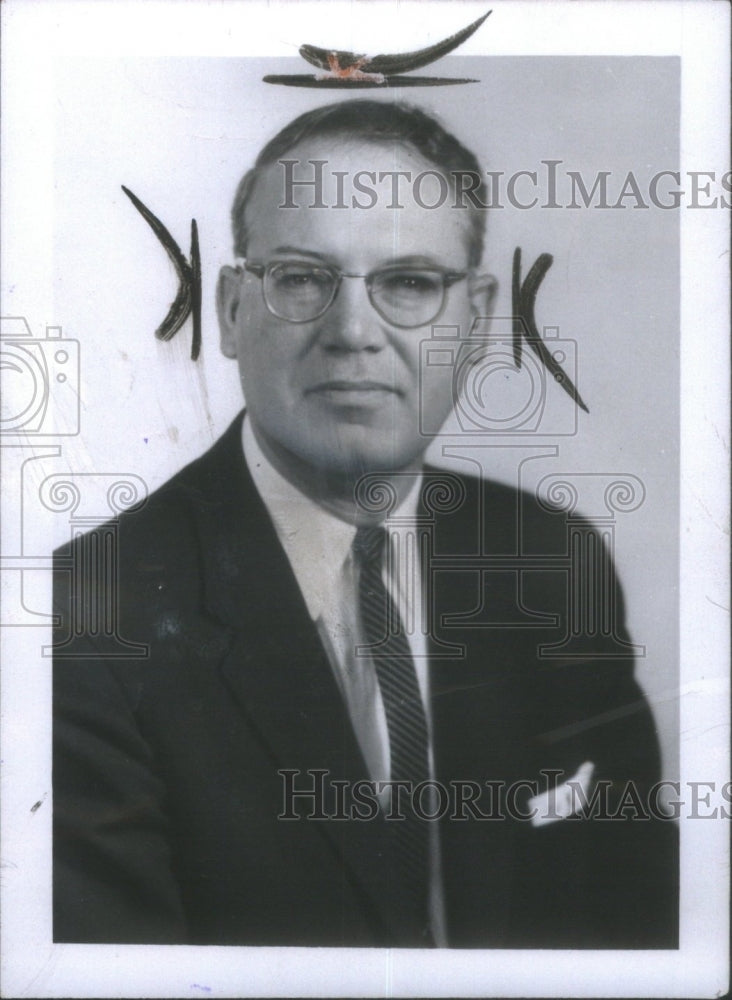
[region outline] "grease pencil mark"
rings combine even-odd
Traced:
[[[323,72],[313,75],[268,75],[263,78],[263,82],[305,87],[354,87],[433,86],[477,82],[467,78],[405,77],[399,74],[426,66],[453,51],[470,37],[483,23],[493,11],[489,10],[486,14],[447,38],[424,48],[404,53],[369,55],[343,50],[336,50],[305,44],[300,47],[299,53],[305,60]]]
[[[512,285],[513,345],[513,359],[517,368],[521,369],[522,349],[522,337],[554,378],[580,408],[589,414],[588,408],[571,380],[546,346],[537,329],[534,313],[535,302],[539,287],[553,262],[553,256],[549,253],[542,253],[533,264],[523,283],[521,281],[521,247],[516,247],[513,258]]]
[[[456,85],[480,82],[473,78],[454,78],[413,76],[397,75],[386,78],[384,83],[380,84],[373,81],[354,78],[337,78],[317,79],[315,75],[305,74],[279,75],[274,74],[263,77],[263,82],[293,87],[327,89],[367,89],[377,87],[385,88],[430,87]]]
[[[191,219],[191,259],[189,263],[175,240],[164,225],[131,190],[122,185],[122,189],[151,228],[173,264],[177,275],[179,284],[176,296],[160,326],[155,331],[156,338],[165,341],[171,340],[181,328],[188,317],[192,315],[192,330],[191,360],[195,360],[199,357],[201,345],[201,265],[197,223],[195,219]]]

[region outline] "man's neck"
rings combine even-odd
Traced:
[[[340,519],[352,524],[375,524],[384,521],[385,509],[371,513],[355,501],[357,484],[365,475],[372,475],[394,492],[395,502],[388,505],[389,510],[399,506],[406,498],[414,484],[414,478],[406,473],[418,474],[422,468],[421,456],[408,466],[397,470],[386,470],[361,467],[344,470],[319,469],[302,460],[263,433],[252,420],[251,426],[258,445],[265,457],[279,474],[298,490],[314,502]]]

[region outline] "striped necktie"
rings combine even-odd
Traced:
[[[359,602],[362,626],[367,643],[367,650],[374,663],[385,709],[390,747],[391,781],[409,781],[407,792],[399,796],[399,811],[406,818],[387,821],[397,875],[412,904],[414,917],[411,943],[430,944],[428,896],[429,888],[429,825],[413,812],[411,790],[429,778],[427,722],[411,651],[396,605],[383,581],[382,573],[387,534],[383,527],[362,527],[357,530],[353,548],[359,570]]]

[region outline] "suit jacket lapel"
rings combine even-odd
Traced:
[[[499,946],[505,933],[515,873],[510,823],[498,817],[500,803],[485,782],[509,779],[522,770],[521,751],[511,703],[520,700],[516,664],[506,658],[506,629],[446,625],[445,615],[467,614],[481,606],[483,586],[480,570],[462,568],[460,556],[480,556],[485,543],[483,490],[490,486],[465,480],[466,496],[459,509],[436,516],[425,576],[429,593],[430,684],[436,778],[457,798],[469,782],[480,789],[479,812],[495,818],[475,819],[468,808],[449,813],[440,825],[443,879],[449,938],[466,944]],[[496,513],[496,523],[502,530],[516,521],[512,508]],[[461,647],[459,654],[445,657],[445,649]],[[499,487],[497,504],[504,504]],[[506,492],[506,506],[514,502]],[[450,568],[450,556],[457,557]]]
[[[199,524],[206,603],[210,613],[233,631],[234,643],[222,667],[236,697],[249,711],[254,723],[284,766],[332,767],[335,772],[361,777],[366,773],[358,746],[347,722],[346,710],[326,655],[272,523],[245,466],[240,443],[240,420],[222,440],[219,454],[214,454],[207,478],[208,497],[198,499],[196,510]]]
[[[209,455],[203,495],[198,491],[195,506],[201,544],[206,601],[209,612],[230,629],[232,640],[221,664],[221,673],[249,723],[271,756],[273,779],[280,782],[279,769],[297,770],[296,787],[313,787],[307,770],[327,770],[323,808],[328,816],[335,810],[332,781],[356,782],[369,776],[333,672],[276,532],[247,470],[241,450],[241,422],[239,418]],[[345,877],[349,879],[379,922],[398,934],[402,904],[396,895],[396,888],[378,862],[384,851],[384,823],[380,815],[372,822],[313,821],[307,824],[328,840]]]

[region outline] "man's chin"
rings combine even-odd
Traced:
[[[387,475],[419,464],[424,450],[429,442],[425,439],[423,448],[420,441],[400,441],[392,423],[387,430],[381,427],[348,424],[339,426],[336,434],[321,438],[320,447],[313,450],[313,463],[326,472],[358,477],[362,475],[383,473]]]
[[[365,446],[359,449],[351,449],[346,455],[342,452],[322,452],[312,457],[313,465],[325,476],[343,478],[354,482],[364,476],[391,475],[409,468],[418,467],[421,462],[421,456],[410,453],[396,453],[391,449]]]
[[[281,437],[259,433],[260,445],[270,460],[285,478],[311,495],[353,496],[354,486],[365,477],[376,479],[419,468],[428,441],[419,439],[398,440],[394,423],[390,422],[388,428],[310,420],[301,422],[298,434],[293,435],[291,427]]]

